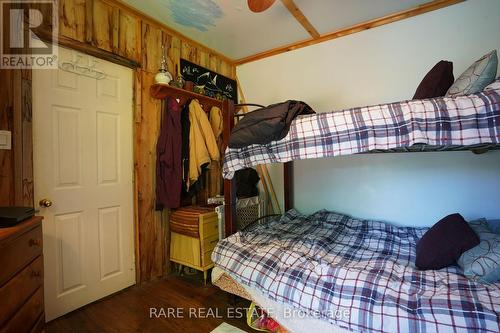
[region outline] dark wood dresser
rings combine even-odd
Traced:
[[[0,333],[42,332],[45,324],[44,309],[43,281],[42,232],[42,217],[34,217],[13,227],[7,228],[0,228]]]

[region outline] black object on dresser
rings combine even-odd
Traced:
[[[17,224],[34,216],[35,212],[34,207],[0,207],[0,228],[13,226]]]

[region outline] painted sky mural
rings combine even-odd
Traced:
[[[167,0],[166,4],[170,10],[171,15],[174,21],[179,24],[187,27],[191,27],[204,32],[209,30],[209,28],[216,25],[216,20],[222,18],[224,15],[219,5],[214,0],[184,0],[180,1],[176,0]]]

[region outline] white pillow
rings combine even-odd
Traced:
[[[500,90],[500,77],[498,78],[497,79],[497,80],[490,84],[486,87],[485,87],[484,91],[491,90]]]
[[[464,72],[459,77],[448,90],[445,96],[450,97],[460,96],[472,94],[480,92],[495,79],[497,73],[498,59],[496,50],[492,51],[475,62]]]

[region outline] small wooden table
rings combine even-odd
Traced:
[[[203,272],[204,276],[204,283],[206,284],[208,272],[214,265],[211,259],[211,254],[219,239],[218,230],[218,217],[216,212],[205,209],[205,212],[201,211],[197,214],[194,207],[184,207],[172,213],[171,220],[171,227],[170,260],[181,265],[187,266]],[[189,214],[197,216],[197,225],[190,224],[186,229],[187,231],[183,232],[182,228],[176,228],[177,225],[182,224],[183,214]]]

